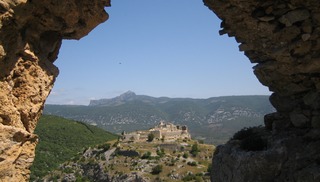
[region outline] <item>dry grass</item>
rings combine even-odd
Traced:
[[[173,181],[173,179],[169,176],[174,175],[179,176],[180,179],[174,179],[174,181],[182,181],[182,178],[189,173],[196,174],[200,173],[205,174],[207,171],[208,166],[211,162],[211,158],[215,148],[213,145],[202,144],[198,144],[199,152],[196,157],[192,156],[189,152],[191,150],[191,146],[196,142],[192,140],[186,141],[177,141],[173,143],[172,142],[168,143],[159,141],[157,142],[120,143],[119,149],[123,151],[124,150],[133,150],[138,152],[141,156],[148,151],[151,152],[151,158],[142,160],[141,158],[137,157],[130,157],[120,156],[116,155],[110,162],[108,166],[108,171],[113,174],[116,174],[120,172],[125,173],[136,171],[138,172],[142,172],[143,175],[153,181],[160,178],[163,181]],[[157,149],[159,149],[160,144],[176,144],[178,149],[177,150],[169,149],[164,149],[165,156],[161,157],[157,156]],[[159,164],[163,166],[162,171],[159,175],[152,175],[150,172],[153,166],[157,165]],[[191,166],[186,163],[194,161],[198,164],[195,166]],[[188,153],[189,157],[186,159],[182,157],[184,153]]]

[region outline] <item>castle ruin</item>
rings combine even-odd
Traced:
[[[122,141],[126,142],[130,141],[141,142],[147,141],[148,137],[149,134],[153,134],[154,138],[154,139],[161,140],[165,140],[167,141],[181,139],[190,139],[191,135],[189,134],[187,126],[183,125],[184,126],[176,125],[172,124],[172,123],[161,121],[160,123],[153,128],[152,128],[148,130],[137,131],[129,133],[122,132]]]

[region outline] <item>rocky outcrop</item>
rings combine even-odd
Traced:
[[[2,0],[0,3],[0,111],[0,181],[26,181],[29,177],[29,167],[32,163],[34,156],[34,151],[37,141],[37,136],[33,134],[34,129],[41,114],[45,100],[50,92],[56,77],[58,74],[58,70],[53,64],[58,54],[62,39],[79,39],[89,33],[98,24],[107,20],[108,16],[103,7],[111,5],[109,0],[85,0],[81,1],[71,0]]]
[[[273,181],[277,182],[288,181],[320,181],[320,139],[320,129],[315,129],[309,130],[293,128],[287,130],[280,133],[275,134],[269,131],[261,131],[261,128],[253,128],[246,131],[242,131],[244,134],[229,141],[226,145],[218,147],[214,156],[212,176],[212,181],[253,182],[261,181],[266,182]],[[259,130],[255,132],[250,132],[250,130]]]
[[[227,34],[235,37],[240,44],[239,49],[245,53],[252,63],[257,64],[254,67],[254,72],[262,84],[269,87],[274,93],[269,100],[277,110],[278,114],[273,115],[273,119],[279,119],[279,112],[283,120],[291,121],[290,125],[297,127],[318,127],[319,123],[320,107],[319,103],[320,93],[320,66],[319,62],[320,58],[320,18],[319,1],[314,0],[308,1],[299,0],[277,1],[266,1],[252,0],[246,1],[230,0],[226,1],[218,0],[205,0],[206,5],[212,9],[222,20],[220,34]],[[296,122],[294,118],[299,118],[300,122]],[[271,126],[272,122],[267,124]]]
[[[277,1],[269,0],[265,1],[255,0],[242,1],[236,0],[204,0],[205,4],[222,20],[220,34],[227,34],[235,37],[236,41],[240,43],[239,49],[255,64],[254,69],[255,74],[263,85],[268,86],[270,90],[274,92],[269,99],[278,112],[265,116],[266,128],[272,131],[268,139],[268,145],[264,152],[250,152],[239,149],[238,144],[232,141],[220,147],[213,161],[214,170],[213,181],[261,181],[268,181],[273,178],[282,181],[300,181],[319,180],[318,176],[320,165],[313,160],[319,160],[318,154],[320,150],[314,143],[304,140],[303,136],[309,132],[315,132],[315,136],[320,133],[316,132],[320,126],[320,42],[320,2],[316,0],[297,0]],[[289,178],[288,174],[295,174],[295,178]],[[312,141],[317,143],[319,137]],[[299,148],[307,151],[302,152]]]

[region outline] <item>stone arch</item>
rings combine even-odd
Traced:
[[[52,64],[57,57],[62,39],[79,39],[89,33],[95,26],[107,20],[108,16],[104,10],[104,6],[110,6],[110,0],[85,0],[81,1],[71,0],[2,0],[0,4],[0,128],[0,180],[15,179],[21,181],[29,179],[29,167],[33,160],[37,137],[32,133],[42,112],[44,102],[50,92],[59,70]],[[255,66],[255,73],[261,83],[269,87],[274,93],[270,98],[271,102],[278,111],[265,117],[265,123],[267,128],[277,134],[292,132],[288,139],[298,137],[299,142],[302,138],[295,135],[298,131],[312,141],[318,141],[319,132],[315,129],[320,127],[320,107],[319,102],[320,76],[320,45],[320,17],[319,2],[315,0],[306,1],[298,0],[276,1],[270,0],[266,1],[252,0],[247,1],[231,0],[204,0],[205,5],[215,12],[222,20],[220,34],[227,34],[235,37],[240,44],[240,48]],[[287,163],[272,160],[270,164],[287,166],[289,170],[284,171],[266,168],[252,164],[254,171],[248,172],[241,171],[244,163],[249,165],[253,158],[242,158],[237,149],[233,156],[233,164],[223,164],[224,154],[233,153],[229,149],[238,145],[229,144],[225,147],[220,147],[214,162],[214,169],[219,170],[213,176],[214,180],[232,181],[234,175],[224,175],[228,170],[240,176],[242,180],[248,181],[272,179],[280,175],[281,179],[286,179],[286,175],[296,171]],[[283,146],[283,150],[295,149],[297,144],[288,149],[280,144],[272,145],[283,139],[275,133],[272,140],[268,140],[273,147],[271,153]],[[308,162],[302,169],[319,172],[318,163]],[[253,153],[254,157],[266,159],[269,155]],[[282,152],[275,154],[276,157],[289,154]],[[261,164],[268,165],[268,161],[260,160]],[[220,165],[224,165],[223,169],[218,169]],[[255,169],[264,169],[259,172]],[[312,152],[318,153],[319,149]],[[309,176],[315,176],[312,172]],[[292,179],[300,179],[299,176]],[[252,177],[250,173],[256,176]]]
[[[284,127],[316,127],[319,125],[318,116],[319,107],[316,101],[319,99],[318,73],[320,68],[317,62],[319,58],[318,47],[318,40],[319,12],[316,7],[318,3],[314,1],[307,2],[295,0],[285,2],[279,1],[237,1],[231,0],[227,2],[221,1],[204,0],[205,4],[217,14],[222,20],[220,34],[227,34],[235,37],[240,46],[240,50],[244,52],[251,62],[257,64],[254,68],[254,73],[262,84],[269,87],[270,91],[274,92],[270,100],[279,113],[268,116],[266,122],[267,127],[281,127],[272,121],[280,119],[286,123]],[[295,118],[299,118],[298,122]]]
[[[286,1],[266,1],[252,0],[248,1],[228,0],[204,0],[205,4],[217,14],[222,20],[220,34],[227,34],[235,37],[240,44],[240,48],[255,66],[254,73],[262,84],[268,86],[273,93],[269,99],[278,112],[265,115],[265,125],[267,130],[254,129],[249,132],[243,131],[247,136],[243,138],[237,138],[228,142],[225,146],[218,147],[213,160],[213,166],[212,181],[320,181],[320,164],[316,162],[319,158],[318,154],[320,150],[317,146],[319,141],[319,126],[320,122],[319,111],[319,51],[319,27],[320,19],[319,2],[315,1],[290,0]],[[257,151],[253,146],[252,151],[249,146],[261,144],[265,144]]]

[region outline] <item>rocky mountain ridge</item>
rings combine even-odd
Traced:
[[[183,98],[179,98],[159,97],[155,97],[144,95],[138,95],[132,91],[128,91],[118,96],[113,98],[107,99],[90,100],[89,106],[116,106],[121,105],[127,103],[131,101],[139,101],[153,105],[158,104],[165,103],[169,101],[176,100],[174,101],[187,100],[202,100],[200,99]]]
[[[147,129],[162,120],[169,121],[176,124],[189,125],[191,134],[196,137],[205,138],[206,141],[216,144],[221,143],[219,137],[219,132],[225,132],[224,142],[231,137],[233,133],[242,128],[245,127],[263,124],[263,115],[274,111],[268,100],[268,96],[237,96],[215,97],[204,99],[178,98],[168,98],[164,97],[158,98],[142,95],[137,95],[132,92],[127,92],[119,96],[111,99],[103,99],[92,102],[93,104],[86,106],[54,105],[45,105],[44,114],[51,114],[81,121],[101,127],[111,132],[120,133],[124,130],[129,132],[138,129]]]

